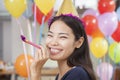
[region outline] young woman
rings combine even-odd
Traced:
[[[89,48],[88,43],[87,36],[84,29],[84,25],[82,21],[77,17],[70,14],[67,14],[63,15],[63,14],[59,16],[55,16],[54,19],[53,17],[49,23],[49,29],[48,34],[46,40],[46,48],[45,48],[41,46],[41,49],[36,52],[35,55],[35,59],[32,65],[31,66],[31,80],[39,80],[41,77],[41,70],[44,64],[47,60],[49,58],[57,61],[58,65],[59,72],[55,80],[96,80],[96,78],[93,69],[89,53]]]

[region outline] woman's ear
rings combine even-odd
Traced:
[[[82,45],[84,41],[84,37],[80,37],[78,41],[76,43],[76,48],[82,47],[80,46]]]

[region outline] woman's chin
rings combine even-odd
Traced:
[[[55,56],[51,55],[50,54],[50,59],[53,60],[58,60],[59,58],[58,57],[54,55]]]

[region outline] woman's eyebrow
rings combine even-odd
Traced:
[[[48,33],[54,33],[52,31],[48,31]]]
[[[59,35],[68,35],[69,37],[69,34],[67,33],[59,33]]]
[[[65,35],[69,36],[69,34],[64,32],[60,32],[60,33],[57,34],[60,35]],[[49,31],[47,32],[53,34],[53,32],[51,31]]]

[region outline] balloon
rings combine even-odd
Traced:
[[[114,0],[99,0],[98,3],[98,9],[100,14],[102,14],[106,12],[113,12],[114,11],[116,7],[115,2]]]
[[[111,59],[112,60],[116,63],[119,63],[120,61],[120,43],[115,42],[111,44],[109,48],[109,56]]]
[[[36,19],[39,24],[41,24],[42,23],[42,19],[44,15],[39,9],[36,5]],[[53,8],[45,17],[44,23],[45,22],[52,16],[53,10]],[[33,13],[34,11],[34,4],[33,6]]]
[[[4,0],[5,6],[6,8],[13,17],[17,18],[22,15],[26,8],[26,0]]]
[[[120,22],[118,22],[118,24],[117,28],[112,35],[112,37],[115,41],[120,42]]]
[[[100,79],[101,80],[111,80],[113,72],[113,66],[111,64],[104,62],[102,63],[100,63],[97,67],[97,74]]]
[[[98,26],[93,32],[91,36],[93,37],[91,38],[100,37],[104,37],[104,35],[100,30]]]
[[[27,69],[26,62],[25,56],[26,55],[22,54],[18,56],[15,62],[14,66],[17,74],[23,77],[28,77]],[[27,65],[30,66],[33,61],[33,58],[29,55],[27,55],[28,60],[28,64]]]
[[[35,2],[35,3],[43,14],[46,15],[50,12],[54,5],[55,1],[56,0],[34,0]]]
[[[107,52],[108,48],[108,44],[106,40],[105,39],[100,37],[96,37],[95,39],[94,37],[90,44],[90,49],[92,53],[96,58],[100,58],[104,56]]]
[[[32,15],[32,11],[33,1],[31,0],[27,0],[27,7],[24,13],[23,14],[24,17],[26,18],[30,18]]]
[[[98,19],[98,25],[101,32],[106,36],[110,36],[116,29],[118,24],[118,20],[117,16],[115,12],[110,13],[108,12],[109,13],[105,13],[99,16]]]
[[[92,15],[96,17],[100,16],[99,15],[99,12],[96,10],[92,9],[88,9],[82,14],[82,18],[83,17],[87,15]]]
[[[95,16],[91,15],[87,15],[83,17],[82,20],[84,21],[85,25],[85,29],[87,34],[91,36],[93,32],[97,29],[98,23],[98,22]]]
[[[116,11],[117,16],[120,22],[120,7],[118,7]]]

